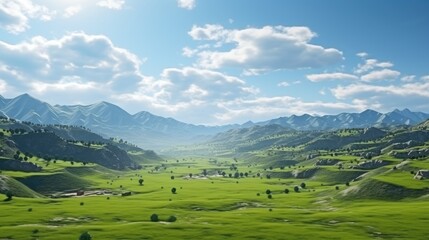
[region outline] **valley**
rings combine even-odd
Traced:
[[[315,237],[319,239],[426,239],[425,229],[429,221],[427,203],[429,192],[429,181],[424,170],[429,169],[429,135],[426,121],[418,125],[387,128],[360,128],[325,131],[306,131],[294,130],[275,125],[259,126],[228,131],[215,136],[209,141],[195,145],[185,145],[165,150],[161,156],[119,139],[106,139],[81,127],[42,125],[2,119],[1,129],[0,190],[4,197],[0,204],[0,239],[77,239],[87,231],[93,239],[307,239]]]

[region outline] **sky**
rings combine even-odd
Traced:
[[[9,99],[25,93],[51,104],[70,105],[79,104],[86,105],[104,101],[116,104],[132,114],[143,111],[189,123],[215,125],[266,120],[283,116],[310,114],[315,115],[336,114],[344,112],[359,112],[369,109],[385,112],[405,108],[429,113],[429,3],[425,0],[332,0],[328,1],[310,0],[54,0],[0,0],[0,95]]]

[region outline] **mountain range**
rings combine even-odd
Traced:
[[[346,128],[381,127],[404,125],[414,125],[422,122],[429,118],[429,114],[420,112],[413,112],[408,109],[394,111],[387,113],[382,113],[372,110],[366,110],[360,113],[343,113],[336,115],[314,116],[306,114],[299,116],[282,117],[262,122],[253,123],[249,121],[241,125],[237,124],[232,125],[214,126],[195,125],[178,121],[172,118],[157,116],[145,111],[132,114],[113,104],[106,102],[102,102],[89,105],[51,105],[26,94],[10,99],[0,96],[0,115],[19,120],[40,124],[54,124],[83,126],[106,137],[114,137],[123,138],[146,149],[160,149],[174,145],[195,143],[207,140],[217,134],[228,130],[276,124],[286,128],[297,130],[330,130]]]

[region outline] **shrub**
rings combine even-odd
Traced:
[[[269,198],[267,199],[272,199],[272,195],[270,194],[269,193],[267,197]]]
[[[305,189],[306,188],[306,184],[303,182],[300,184],[301,188]]]
[[[167,220],[167,222],[174,222],[178,219],[174,216],[170,216]]]
[[[288,194],[289,193],[289,189],[286,188],[284,191],[284,193]]]
[[[91,240],[92,239],[91,235],[87,232],[85,232],[81,234],[79,238],[79,240]]]
[[[171,180],[174,180],[176,178],[173,176],[171,176]]]
[[[269,189],[267,189],[266,192],[266,194],[271,194],[271,190]]]
[[[338,190],[339,190],[339,186],[335,186],[335,189]]]
[[[171,189],[171,192],[174,194],[176,194],[177,189],[174,187]]]
[[[159,218],[157,214],[153,214],[150,216],[150,220],[153,222],[158,222],[159,220]]]

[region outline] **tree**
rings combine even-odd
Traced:
[[[171,189],[171,192],[174,194],[176,194],[177,189],[174,187]]]
[[[284,191],[287,195],[289,193],[289,189],[286,188]]]
[[[191,173],[190,172],[189,177],[192,178],[193,174]]]
[[[269,193],[267,197],[269,198],[267,199],[272,199],[272,195],[270,194]]]
[[[299,192],[299,187],[297,186],[295,186],[294,189],[295,192]]]
[[[300,184],[301,188],[305,189],[306,188],[306,184],[303,182]]]
[[[81,234],[79,238],[79,240],[91,240],[92,239],[91,235],[87,232],[85,232]]]
[[[6,201],[11,201],[13,197],[13,195],[9,190],[6,194],[6,198],[7,196]]]
[[[173,176],[171,176],[171,180],[174,180],[176,178]]]
[[[269,189],[267,189],[266,192],[266,194],[271,194],[271,190]]]
[[[138,181],[140,185],[142,185],[144,181],[144,180],[140,178]]]
[[[153,222],[158,222],[159,220],[159,218],[157,214],[153,214],[150,216],[150,220]]]

